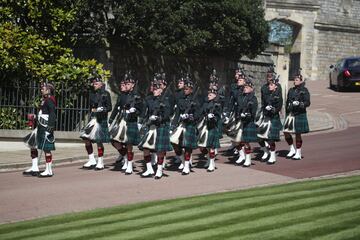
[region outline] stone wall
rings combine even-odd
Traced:
[[[277,19],[297,26],[300,25],[301,29],[296,37],[291,52],[301,52],[301,65],[305,79],[316,80],[327,80],[329,70],[328,66],[335,63],[338,59],[349,56],[360,55],[360,0],[320,0],[316,1],[302,0],[266,0],[266,20],[272,20]]]

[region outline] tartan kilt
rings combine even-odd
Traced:
[[[45,151],[50,151],[55,150],[55,140],[54,142],[50,142],[48,138],[45,139],[45,135],[46,128],[39,124],[38,127],[36,138],[37,144],[37,148],[41,150],[41,149]],[[44,141],[45,140],[45,143]]]
[[[258,142],[257,131],[257,129],[255,124],[252,120],[251,122],[245,123],[244,122],[242,137],[241,141],[244,142]]]
[[[268,140],[279,141],[280,141],[280,131],[281,131],[283,127],[281,122],[279,116],[277,116],[271,119],[270,133],[269,131],[269,133]]]
[[[170,142],[170,126],[167,122],[167,124],[162,125],[157,128],[157,134],[155,146],[155,151],[158,152],[164,152],[171,151],[173,150],[171,145]]]
[[[222,139],[223,137],[222,133],[223,131],[223,123],[220,119],[220,121],[218,121],[217,126],[218,132],[217,130],[218,134],[219,139]]]
[[[138,127],[137,122],[127,122],[127,132],[126,130],[127,138],[127,144],[138,145],[140,142],[140,135]]]
[[[306,113],[300,113],[302,114],[295,115],[295,133],[308,133],[309,131],[309,126],[308,122],[307,115]]]
[[[195,126],[191,124],[186,124],[185,127],[186,130],[185,131],[183,142],[183,143],[182,147],[186,148],[195,149],[197,148],[197,130],[196,126]]]
[[[94,143],[109,143],[111,139],[110,136],[108,126],[107,119],[103,119],[105,120],[97,120],[99,124],[98,135],[97,133],[95,139],[92,139],[91,142]]]
[[[206,145],[207,148],[211,148],[215,149],[216,148],[220,148],[219,133],[218,128],[208,129],[208,137]]]

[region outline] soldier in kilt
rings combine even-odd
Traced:
[[[228,125],[231,115],[236,111],[238,103],[238,101],[242,102],[243,90],[245,82],[245,73],[243,69],[240,68],[235,70],[235,83],[231,84],[229,96],[228,96],[223,109],[225,117],[224,120],[225,130],[227,130]],[[236,143],[232,141],[230,146],[227,150],[227,154],[232,155],[240,155],[241,159],[245,159],[245,155],[244,150],[243,148],[239,150],[237,149],[238,143]],[[239,160],[240,163],[243,160]]]
[[[244,87],[244,93],[242,97],[242,101],[238,101],[237,118],[241,120],[243,125],[242,131],[241,141],[238,146],[238,151],[244,147],[245,153],[245,160],[237,161],[237,164],[243,164],[243,167],[249,167],[251,164],[251,149],[250,142],[258,142],[256,125],[255,124],[255,118],[258,104],[257,99],[254,93],[254,86],[250,78],[247,78]]]
[[[263,114],[265,110],[264,108],[267,106],[265,100],[270,93],[269,86],[275,77],[276,79],[276,73],[274,70],[274,66],[271,66],[267,72],[266,77],[266,82],[261,88],[261,109],[260,113],[261,117],[265,116]],[[264,161],[269,158],[270,154],[269,149],[270,147],[267,141],[262,141],[262,140],[258,142],[260,146],[263,151],[261,158]],[[278,92],[280,97],[282,102],[282,88],[280,84],[277,84],[277,92]],[[260,122],[259,124],[257,120],[257,125],[258,125],[262,124]]]
[[[301,160],[302,156],[301,154],[302,140],[301,134],[309,132],[309,128],[307,116],[306,108],[310,106],[310,95],[308,90],[305,86],[305,82],[302,75],[299,72],[294,78],[294,87],[288,90],[286,105],[286,117],[284,125],[284,133],[285,139],[288,144],[290,148],[287,158],[291,158],[294,160]],[[295,133],[296,145],[296,151],[293,144],[293,139],[290,133]],[[289,123],[292,116],[294,120],[293,127],[289,128]]]
[[[146,98],[144,105],[144,112],[146,112],[146,116],[144,116],[144,119],[147,119],[148,131],[144,136],[139,145],[139,149],[143,151],[146,166],[146,170],[142,173],[141,177],[151,177],[155,174],[151,163],[151,152],[155,153],[157,157],[157,170],[155,175],[155,179],[160,179],[163,175],[163,166],[165,157],[167,152],[172,150],[170,142],[170,120],[171,112],[169,100],[166,96],[166,93],[158,82],[153,82],[153,97]]]
[[[113,128],[111,129],[110,130],[110,135],[114,134],[115,135],[117,134],[116,130],[120,130],[118,125],[121,117],[122,117],[121,112],[122,106],[123,106],[127,96],[126,92],[126,86],[125,82],[126,78],[122,78],[120,81],[120,93],[118,96],[116,103],[112,112],[109,119],[109,125]],[[126,160],[127,156],[127,152],[126,145],[123,143],[117,140],[113,139],[113,135],[111,141],[112,146],[119,152],[119,155],[115,163],[115,168],[122,164],[123,165]],[[115,119],[116,123],[113,123]],[[114,125],[116,124],[117,126]]]
[[[192,156],[192,151],[197,148],[197,131],[196,124],[199,114],[199,108],[200,106],[197,100],[197,96],[193,92],[194,85],[189,76],[185,81],[184,94],[184,98],[179,100],[179,111],[180,117],[178,127],[184,127],[185,129],[184,135],[179,144],[171,143],[174,149],[177,156],[182,156],[184,148],[184,157],[178,169],[181,170],[183,175],[188,175],[190,172],[190,164]],[[174,134],[177,129],[175,129]]]
[[[24,138],[30,149],[32,161],[32,166],[28,169],[23,172],[24,176],[25,175],[44,177],[53,177],[52,166],[52,155],[51,151],[55,150],[55,139],[53,133],[54,133],[56,118],[56,100],[54,96],[54,92],[55,90],[53,85],[49,83],[43,83],[41,87],[42,100],[39,112],[37,118],[37,126],[33,133]],[[45,153],[45,158],[46,164],[45,171],[39,174],[38,162],[39,162],[37,149],[39,149]],[[32,140],[31,138],[36,138]]]
[[[109,92],[105,90],[105,85],[100,78],[96,77],[91,79],[93,89],[90,93],[90,110],[91,110],[89,123],[84,127],[80,133],[80,137],[84,140],[85,144],[86,152],[87,150],[89,160],[83,166],[84,169],[91,169],[100,170],[104,169],[103,157],[104,151],[104,147],[103,143],[110,143],[110,138],[108,126],[108,114],[112,109],[111,98]],[[92,143],[97,143],[98,157],[97,162],[94,156]]]
[[[281,88],[279,83],[279,79],[273,74],[271,79],[272,80],[268,79],[268,89],[267,93],[262,95],[262,105],[261,110],[264,117],[263,121],[260,125],[258,129],[259,130],[258,137],[260,138],[259,145],[264,148],[264,153],[261,159],[265,161],[268,157],[269,153],[268,149],[265,145],[265,140],[268,144],[270,149],[270,156],[267,162],[269,164],[275,164],[276,160],[275,150],[276,146],[275,142],[280,141],[280,131],[282,128],[279,112],[281,111],[283,103]]]
[[[221,135],[221,128],[219,128],[219,121],[221,124],[221,114],[222,110],[221,105],[218,101],[217,95],[218,95],[217,89],[213,87],[208,90],[208,96],[207,100],[203,105],[200,115],[205,118],[205,124],[200,131],[199,139],[198,141],[199,145],[204,145],[200,148],[201,152],[205,153],[205,151],[209,154],[207,163],[205,166],[208,172],[213,172],[215,169],[215,160],[216,154],[215,150],[220,148],[220,142],[219,140]]]
[[[133,76],[130,73],[125,75],[126,97],[124,103],[121,107],[121,110],[125,111],[126,129],[126,139],[125,143],[127,151],[127,158],[125,158],[124,164],[122,168],[127,176],[133,173],[133,156],[134,158],[133,146],[137,146],[140,142],[140,135],[138,123],[138,116],[141,114],[143,107],[142,101],[140,96],[135,89],[135,84],[136,82]]]

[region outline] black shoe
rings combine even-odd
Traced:
[[[104,170],[104,167],[102,168],[95,167],[94,169],[95,171],[99,171]]]
[[[265,162],[269,165],[274,165],[276,163],[274,162]]]
[[[157,180],[161,179],[163,177],[161,176],[162,177],[155,176],[154,179]]]
[[[23,174],[25,176],[38,176],[40,172],[38,171],[30,171],[28,172],[24,171]]]
[[[247,168],[251,166],[251,164],[249,165],[243,165],[241,166]]]

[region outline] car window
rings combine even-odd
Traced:
[[[347,62],[347,67],[349,68],[353,68],[360,67],[360,59],[349,59]]]

